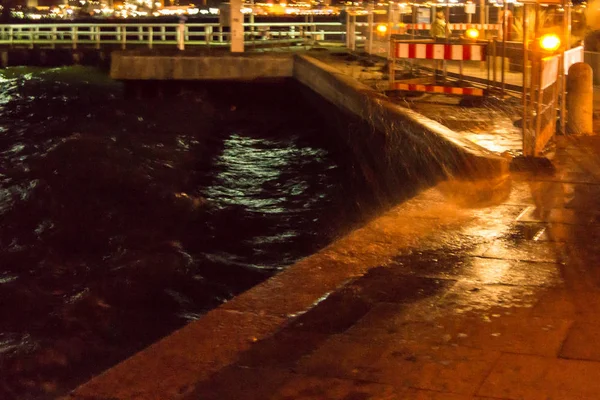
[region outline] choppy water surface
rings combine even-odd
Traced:
[[[348,171],[341,165],[322,120],[303,101],[292,83],[249,85],[216,84],[192,90],[173,90],[169,97],[140,100],[124,98],[122,87],[96,71],[80,68],[67,68],[52,70],[11,69],[0,72],[0,398],[39,399],[52,398],[152,342],[329,242],[340,230],[339,221],[352,214],[355,204],[348,190]]]

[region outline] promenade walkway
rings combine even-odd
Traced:
[[[600,137],[558,137],[554,151],[548,154],[554,168],[512,172],[509,176],[489,182],[445,181],[392,208],[319,252],[212,312],[197,328],[183,329],[165,340],[180,346],[170,354],[155,353],[152,347],[143,354],[146,381],[138,382],[136,364],[126,362],[96,383],[85,385],[69,398],[80,400],[179,398],[203,400],[396,399],[416,400],[519,399],[596,399],[600,398],[600,255]],[[501,154],[515,146],[504,142],[496,150]],[[490,145],[505,136],[488,134],[486,139]],[[442,115],[459,109],[457,105],[446,104]],[[299,316],[291,312],[306,308],[313,303],[314,307]],[[176,368],[181,365],[197,365],[197,370]],[[210,355],[207,365],[198,354]],[[479,116],[494,121],[495,115]],[[600,95],[595,105],[600,113]],[[195,385],[182,384],[194,379]],[[230,321],[244,321],[243,326]]]
[[[449,181],[424,192],[366,225],[329,251],[333,263],[347,262],[350,270],[358,263],[373,266],[333,293],[323,293],[322,301],[299,319],[252,347],[232,364],[198,386],[189,399],[412,399],[427,400],[506,399],[596,399],[600,396],[600,257],[598,242],[600,234],[600,137],[558,137],[555,153],[550,155],[556,171],[514,172],[491,192]]]

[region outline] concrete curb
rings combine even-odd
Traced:
[[[306,55],[296,55],[294,65],[294,77],[299,81],[335,105],[356,115],[387,136],[403,136],[412,141],[420,151],[427,152],[440,161],[448,176],[463,179],[484,179],[501,176],[507,174],[509,161],[475,144],[437,122],[418,113],[395,104],[383,95],[323,62]]]

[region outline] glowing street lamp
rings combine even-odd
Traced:
[[[479,30],[478,30],[474,28],[470,28],[465,31],[465,33],[466,37],[470,39],[476,40],[479,36]]]
[[[561,41],[559,37],[555,34],[547,34],[540,37],[539,42],[540,48],[546,51],[553,52],[557,50],[560,46],[561,45]]]

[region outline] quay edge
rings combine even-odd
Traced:
[[[274,334],[330,293],[341,287],[351,279],[364,274],[370,269],[381,265],[401,247],[415,239],[413,208],[408,200],[382,216],[336,241],[317,253],[298,262],[272,278],[252,288],[94,378],[73,391],[67,398],[72,400],[101,399],[125,400],[182,399],[192,394],[197,383],[208,378],[213,373],[233,363],[257,342]],[[235,69],[244,69],[236,79],[251,79],[281,77],[293,77],[337,107],[342,108],[373,125],[377,132],[385,137],[380,143],[389,143],[392,135],[403,135],[422,151],[444,162],[443,169],[447,177],[464,181],[493,180],[508,174],[508,161],[464,139],[449,129],[419,114],[394,104],[383,95],[340,72],[333,67],[309,55],[277,56],[277,67],[263,69],[265,64],[274,59],[271,55],[209,57],[201,62],[208,68],[189,67],[173,68],[173,61],[164,61],[172,66],[159,69],[156,76],[150,77],[151,68],[143,68],[137,59],[128,64],[126,52],[112,60],[122,59],[120,66],[139,65],[144,77],[130,70],[122,74],[113,71],[113,78],[125,80],[131,79],[171,79],[169,74],[185,73],[186,80],[198,73],[197,79],[225,79],[224,75],[235,75]],[[392,211],[395,229],[400,230],[389,249],[382,248],[380,254],[369,254],[359,258],[346,250],[373,233],[373,229],[384,220],[389,222]],[[440,227],[424,219],[422,229],[425,233]],[[184,63],[189,59],[183,56],[178,63]]]

